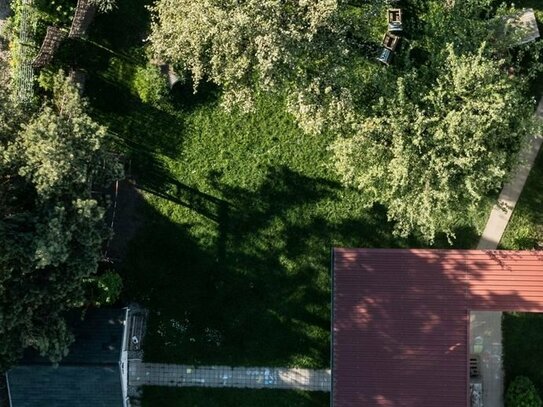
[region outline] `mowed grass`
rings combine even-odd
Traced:
[[[395,239],[382,207],[366,210],[358,192],[341,187],[330,167],[331,158],[327,149],[329,139],[303,135],[276,101],[264,98],[259,103],[255,114],[245,115],[225,112],[211,102],[179,118],[178,145],[161,152],[145,159],[136,154],[133,162],[147,196],[146,225],[132,244],[126,266],[127,285],[133,295],[153,310],[146,345],[146,359],[154,361],[203,364],[256,365],[329,367],[330,303],[330,251],[333,246],[364,247],[389,247],[408,246],[409,242]]]
[[[217,389],[206,388],[202,389],[192,388],[182,388],[178,389],[166,388],[144,387],[142,405],[144,407],[253,407],[257,406],[270,407],[321,407],[329,405],[329,394],[318,392],[308,392],[280,390],[257,389],[259,390]]]

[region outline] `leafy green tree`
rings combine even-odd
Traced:
[[[106,151],[106,130],[91,119],[86,112],[86,105],[73,85],[61,74],[55,78],[53,99],[35,112],[26,112],[16,121],[1,121],[0,134],[0,238],[2,245],[0,252],[0,367],[1,372],[15,362],[24,348],[33,347],[53,361],[58,361],[66,352],[72,338],[64,320],[64,312],[84,302],[85,279],[97,271],[102,243],[109,233],[103,221],[104,205],[92,191],[100,190],[120,175],[120,167]],[[20,108],[7,98],[0,106],[0,114],[4,117]]]
[[[534,130],[532,116],[533,106],[522,91],[522,84],[516,79],[509,78],[497,62],[484,56],[484,46],[477,53],[458,56],[449,44],[447,59],[435,83],[425,84],[414,72],[398,79],[396,93],[389,99],[383,100],[375,115],[362,121],[355,135],[338,139],[333,147],[336,168],[346,184],[359,188],[368,204],[381,203],[387,207],[389,219],[396,221],[397,232],[403,236],[417,230],[431,242],[438,231],[445,231],[451,237],[459,215],[468,216],[475,211],[482,198],[491,190],[498,189],[515,163],[517,155],[527,136]]]

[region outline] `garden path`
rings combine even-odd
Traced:
[[[292,368],[250,367],[206,366],[198,366],[151,363],[143,363],[139,361],[130,361],[128,378],[130,386],[140,386],[144,385],[178,387],[203,387],[244,388],[293,389],[311,391],[322,391],[329,392],[331,388],[331,369],[319,370]]]
[[[503,407],[503,392],[504,388],[503,379],[502,352],[502,312],[487,312],[473,311],[471,315],[470,334],[470,353],[481,353],[481,371],[483,382],[483,406],[488,407]],[[478,249],[489,250],[496,250],[499,244],[537,156],[543,140],[542,135],[538,134],[533,136],[527,146],[521,153],[521,164],[512,178],[503,188],[496,204],[493,208],[478,246]],[[535,113],[537,117],[543,119],[543,98],[542,98]],[[482,342],[482,347],[474,345]]]

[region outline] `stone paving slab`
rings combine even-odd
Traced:
[[[494,205],[479,244],[478,249],[496,249],[502,237],[531,170],[543,142],[543,137],[539,134],[532,137],[520,154],[521,163],[510,181],[505,184],[498,199],[498,204]],[[536,113],[536,117],[543,118],[543,97],[538,106]]]
[[[129,366],[129,386],[149,385],[156,386],[183,387],[255,388],[286,389],[294,389],[310,391],[324,391],[329,392],[331,388],[331,373],[330,369],[324,370],[298,369],[257,367],[197,366],[165,364],[142,363],[138,361],[130,361]]]

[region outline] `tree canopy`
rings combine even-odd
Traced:
[[[517,77],[509,79],[506,70],[520,71],[520,64],[508,53],[509,42],[498,40],[496,28],[502,21],[500,15],[508,11],[504,8],[496,9],[492,0],[458,1],[415,1],[410,9],[415,13],[406,24],[410,40],[405,40],[394,67],[380,71],[378,65],[361,60],[351,42],[353,21],[367,21],[359,15],[369,12],[358,4],[354,13],[349,3],[339,0],[296,1],[210,0],[195,2],[184,0],[159,0],[153,8],[154,20],[150,39],[156,55],[192,73],[195,84],[207,78],[222,87],[227,105],[250,109],[252,95],[260,91],[277,91],[286,96],[287,107],[307,133],[333,132],[339,138],[333,145],[335,167],[346,184],[359,187],[368,206],[377,202],[386,205],[390,219],[397,222],[397,231],[404,235],[414,231],[421,232],[430,241],[439,230],[451,236],[458,215],[475,208],[486,193],[499,187],[513,166],[518,152],[530,131],[532,105],[526,95],[525,82]],[[376,0],[378,15],[386,9]]]
[[[346,184],[359,188],[368,204],[380,203],[388,207],[388,217],[397,222],[397,231],[404,235],[418,230],[431,241],[439,230],[452,235],[459,214],[466,216],[474,210],[488,191],[497,189],[516,162],[517,154],[533,127],[531,116],[533,105],[523,92],[518,80],[509,78],[495,61],[486,56],[484,47],[474,54],[457,55],[452,45],[448,45],[446,62],[442,67],[434,83],[424,83],[414,71],[397,79],[397,92],[389,99],[382,101],[374,116],[365,118],[354,135],[338,139],[333,147],[336,168]]]
[[[345,22],[339,6],[340,0],[285,1],[267,0],[205,0],[201,1],[181,0],[161,0],[152,7],[154,18],[150,39],[154,52],[159,59],[173,64],[181,70],[190,72],[195,88],[203,80],[209,80],[221,86],[224,92],[223,99],[226,108],[236,107],[248,112],[252,109],[254,96],[258,91],[275,91],[288,89],[290,111],[299,119],[301,126],[312,132],[319,132],[327,122],[334,123],[333,117],[348,112],[352,106],[350,102],[351,96],[345,81],[349,73],[347,69],[350,51],[345,38]]]
[[[23,350],[31,346],[53,361],[58,361],[66,352],[72,338],[64,319],[65,311],[85,302],[85,279],[96,272],[101,255],[101,246],[108,233],[103,220],[105,210],[102,201],[92,189],[100,191],[120,174],[120,167],[106,151],[106,129],[93,121],[86,112],[86,104],[69,80],[60,75],[55,78],[53,98],[36,111],[14,103],[4,90],[0,107],[0,230],[0,323],[0,371],[4,370],[17,360]],[[9,119],[13,112],[20,112],[17,120]]]

